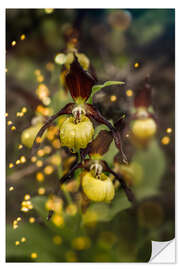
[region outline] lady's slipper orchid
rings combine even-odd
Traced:
[[[46,129],[52,124],[55,119],[62,115],[69,115],[60,127],[60,140],[63,146],[66,146],[70,148],[75,152],[85,148],[91,142],[94,133],[94,129],[91,120],[93,119],[100,123],[105,125],[111,130],[115,143],[117,147],[120,151],[122,155],[122,159],[126,164],[127,160],[123,151],[122,146],[120,134],[112,125],[109,121],[104,118],[96,108],[96,107],[88,103],[86,103],[92,93],[92,88],[96,82],[96,78],[87,71],[85,71],[79,63],[78,58],[74,54],[74,60],[70,66],[70,70],[66,77],[66,84],[68,88],[75,103],[69,103],[62,109],[54,115],[50,117],[44,125],[39,131],[36,137],[41,137]],[[39,145],[35,139],[33,147],[33,153]],[[110,82],[109,86],[110,85],[115,84],[122,84],[122,82]],[[105,86],[96,86],[99,89]]]
[[[114,198],[115,192],[114,186],[111,179],[103,173],[102,172],[99,176],[99,178],[95,177],[92,172],[85,171],[82,177],[82,187],[84,192],[89,199],[93,201],[99,202],[103,201],[108,202],[112,200]]]
[[[109,147],[113,140],[113,136],[111,131],[102,130],[96,137],[81,154],[82,159],[80,162],[77,160],[67,174],[64,175],[59,181],[61,185],[70,179],[75,171],[79,168],[83,169],[81,177],[82,187],[83,191],[90,200],[95,201],[101,201],[106,202],[110,201],[114,198],[115,192],[113,182],[105,173],[113,174],[114,180],[117,179],[120,183],[129,201],[135,203],[135,198],[133,193],[124,180],[121,174],[115,172],[108,166],[107,162],[103,160],[103,155],[108,151]],[[57,196],[60,190],[59,184],[55,193]],[[48,217],[50,219],[54,211],[50,211]],[[87,154],[89,157],[89,159],[86,158]]]
[[[145,81],[144,87],[138,92],[136,96],[134,101],[134,105],[136,109],[136,111],[132,118],[133,121],[131,126],[132,138],[133,141],[140,144],[145,145],[153,138],[157,130],[157,125],[156,120],[154,116],[149,110],[149,109],[151,105],[151,91],[152,91],[151,87],[149,83],[148,76]]]
[[[113,139],[112,132],[110,131],[102,130],[83,152],[81,156],[82,160],[79,162],[77,160],[68,173],[63,176],[59,181],[61,185],[70,179],[75,171],[75,170],[79,168],[83,169],[81,178],[82,182],[82,188],[87,197],[91,200],[96,201],[103,201],[105,202],[110,201],[114,198],[115,192],[113,182],[108,176],[104,174],[106,172],[113,175],[115,180],[116,178],[120,182],[121,186],[126,194],[129,201],[135,203],[135,198],[131,190],[126,183],[120,174],[118,174],[109,167],[106,161],[103,160],[103,156],[108,150],[111,143]],[[48,217],[49,220],[54,212],[50,211]],[[59,184],[55,194],[59,194]],[[86,159],[87,154],[89,157],[89,159]]]
[[[132,127],[132,132],[135,137],[140,141],[147,141],[152,138],[155,134],[157,129],[157,126],[154,120],[155,119],[149,118],[144,118],[136,120],[135,120]]]

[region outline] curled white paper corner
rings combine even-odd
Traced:
[[[175,239],[173,239],[173,240],[161,242],[156,241],[152,241],[152,250],[151,257],[149,262],[152,263],[175,263]]]

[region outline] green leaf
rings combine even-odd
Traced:
[[[92,97],[95,93],[103,88],[108,86],[119,85],[124,85],[125,83],[126,82],[116,81],[108,81],[103,84],[101,85],[94,85],[92,88],[92,93],[89,99],[88,98],[88,103],[92,103]]]
[[[147,149],[143,150],[138,150],[135,154],[132,160],[132,161],[136,162],[142,167],[143,171],[143,177],[141,183],[134,190],[136,198],[140,200],[144,198],[152,196],[158,194],[159,190],[159,186],[161,182],[163,174],[164,174],[166,166],[166,162],[164,153],[156,140],[153,140],[149,145]]]
[[[92,87],[92,94],[93,94],[103,88],[108,86],[117,85],[121,85],[125,84],[125,82],[117,81],[108,81],[103,84],[101,85],[96,85]]]
[[[96,203],[92,203],[87,210],[83,217],[83,221],[86,225],[86,223],[95,222],[106,222],[111,221],[116,214],[122,211],[131,207],[131,203],[128,200],[123,190],[116,192],[116,194],[115,199],[110,203],[112,204],[104,203],[100,203],[102,202]]]
[[[64,219],[64,226],[60,227],[56,226],[52,221],[52,219],[49,221],[47,221],[48,211],[45,207],[46,202],[48,198],[45,196],[37,196],[31,199],[34,208],[41,217],[48,228],[52,231],[62,236],[67,241],[71,241],[71,239],[78,233],[76,232],[80,232],[80,228],[81,218],[80,213],[78,212],[73,216],[69,215],[64,211],[62,211],[62,215]]]
[[[46,227],[36,223],[30,224],[31,223],[20,224],[18,228],[14,230],[11,225],[7,226],[6,235],[7,233],[6,240],[6,251],[7,261],[14,261],[14,258],[16,258],[16,261],[28,261],[45,262],[64,261],[64,247],[60,246],[57,247],[53,242],[53,236],[57,234],[55,234]],[[38,257],[35,259],[31,259],[31,253],[37,253]],[[26,242],[22,243],[21,240],[22,236],[26,238]],[[20,244],[21,245],[16,246],[14,241],[20,241]]]

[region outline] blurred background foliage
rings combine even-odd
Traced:
[[[130,9],[124,10],[98,9],[6,9],[6,68],[7,96],[6,100],[7,120],[7,197],[7,246],[7,261],[11,262],[20,261],[55,262],[144,262],[149,260],[151,255],[151,240],[158,241],[168,241],[174,237],[174,98],[174,59],[175,11],[171,9]],[[128,138],[124,138],[125,150],[129,160],[133,163],[132,172],[134,181],[141,181],[133,190],[138,200],[137,207],[132,207],[123,191],[117,190],[115,198],[110,204],[100,203],[89,203],[83,196],[79,186],[80,178],[79,170],[62,191],[55,204],[56,212],[51,221],[46,220],[49,207],[52,203],[52,198],[47,195],[52,193],[57,184],[57,180],[70,168],[74,161],[74,155],[61,148],[59,142],[56,128],[48,130],[46,138],[42,144],[43,148],[36,157],[30,158],[30,150],[22,145],[21,138],[22,132],[31,126],[31,121],[37,113],[37,106],[44,117],[51,115],[71,100],[68,94],[64,91],[60,74],[63,66],[55,61],[58,54],[62,52],[66,45],[64,34],[71,25],[79,30],[79,51],[87,56],[98,78],[99,83],[109,80],[127,81],[125,86],[106,87],[95,95],[94,102],[105,117],[111,120],[117,120],[122,112],[130,111],[133,107],[133,97],[146,75],[150,74],[151,82],[153,89],[153,107],[158,120],[158,130],[156,138],[151,141],[147,149],[141,149],[133,145]],[[113,144],[103,158],[114,168],[117,164],[113,157],[118,153]],[[40,95],[42,88],[47,94],[45,109]],[[134,63],[138,63],[138,68],[134,68]],[[96,130],[104,129],[102,126]]]

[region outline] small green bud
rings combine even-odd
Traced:
[[[43,125],[42,123],[39,123],[26,129],[22,132],[21,136],[21,140],[22,144],[29,148],[31,148],[33,144],[35,138],[38,132]],[[44,139],[46,135],[46,132],[45,132],[42,137],[41,140],[45,140]]]

